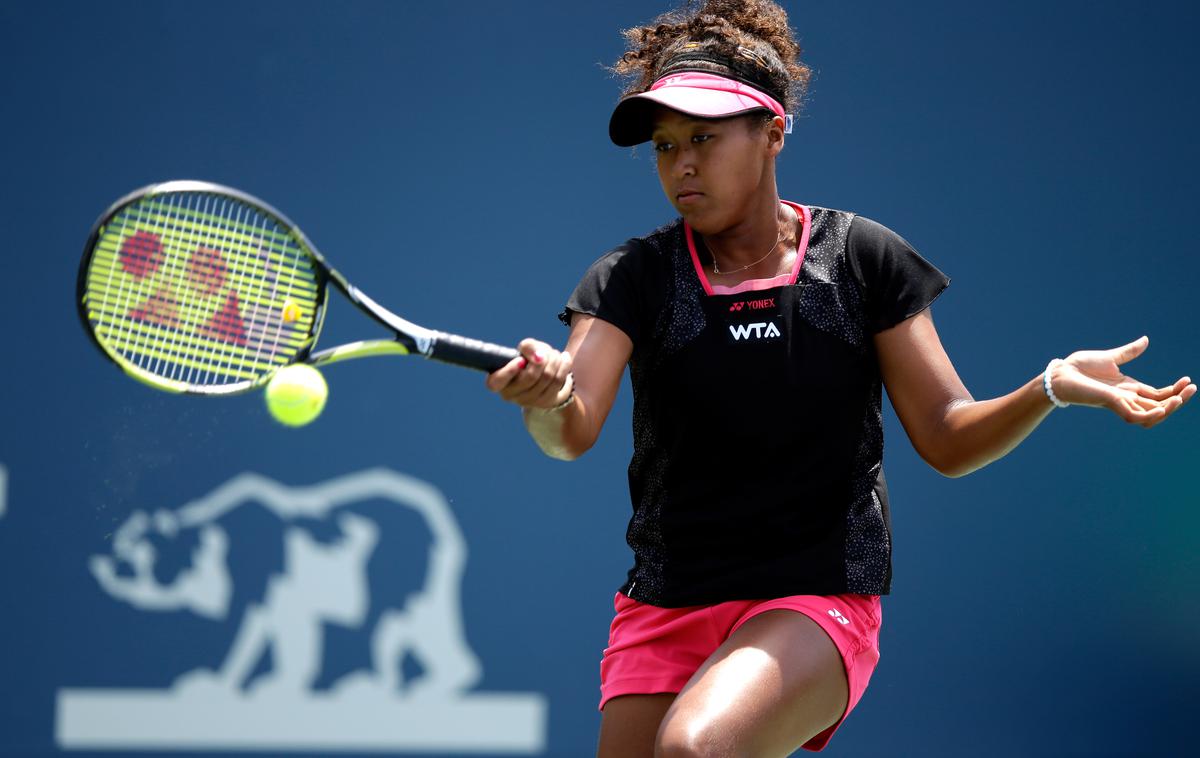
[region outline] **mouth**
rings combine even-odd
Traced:
[[[676,194],[676,201],[680,204],[688,204],[696,202],[703,197],[703,193],[692,190],[682,190]]]

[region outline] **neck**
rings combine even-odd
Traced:
[[[705,236],[710,243],[709,252],[719,256],[719,264],[722,271],[731,270],[759,261],[774,243],[786,244],[793,235],[787,222],[793,213],[782,204],[775,190],[757,199],[743,221],[721,232]]]

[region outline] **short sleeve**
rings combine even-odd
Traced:
[[[572,313],[580,313],[597,317],[618,327],[636,344],[641,336],[642,310],[637,286],[645,282],[644,255],[637,243],[631,240],[600,257],[587,270],[571,295],[558,318],[565,324],[570,325]]]
[[[881,224],[857,215],[852,221],[847,241],[847,260],[863,291],[867,323],[872,333],[884,331],[927,308],[950,283],[950,278],[919,254],[900,236]]]

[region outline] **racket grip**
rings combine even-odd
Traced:
[[[502,367],[518,355],[518,351],[512,348],[439,331],[435,335],[428,358],[460,366],[476,369],[490,373]]]

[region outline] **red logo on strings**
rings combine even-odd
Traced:
[[[246,345],[246,333],[236,293],[230,292],[222,309],[213,315],[209,322],[198,330],[201,335],[217,340],[239,345]]]
[[[176,269],[167,268],[168,283],[161,286],[144,302],[128,312],[128,318],[178,330],[185,325],[180,318],[181,301],[188,304],[188,310],[195,306],[195,297],[181,297],[175,287],[184,283],[204,301],[219,295],[229,282],[229,268],[220,250],[198,246],[188,259],[185,270],[181,273]],[[136,279],[144,279],[160,267],[164,259],[162,242],[158,235],[144,231],[138,231],[124,240],[120,249],[120,259],[123,270]],[[247,342],[247,332],[236,291],[228,291],[221,308],[196,329],[200,336],[223,342],[244,346]]]
[[[201,247],[196,249],[189,260],[188,269],[188,280],[192,287],[204,295],[209,296],[215,294],[225,285],[227,268],[224,259],[219,251]]]
[[[157,235],[144,231],[139,231],[125,239],[120,248],[119,255],[122,268],[129,274],[137,279],[141,279],[156,270],[162,261],[162,246],[161,241]]]
[[[161,326],[174,327],[178,325],[178,303],[168,289],[164,287],[155,292],[140,306],[135,308],[129,312],[129,317],[136,320],[144,321]]]

